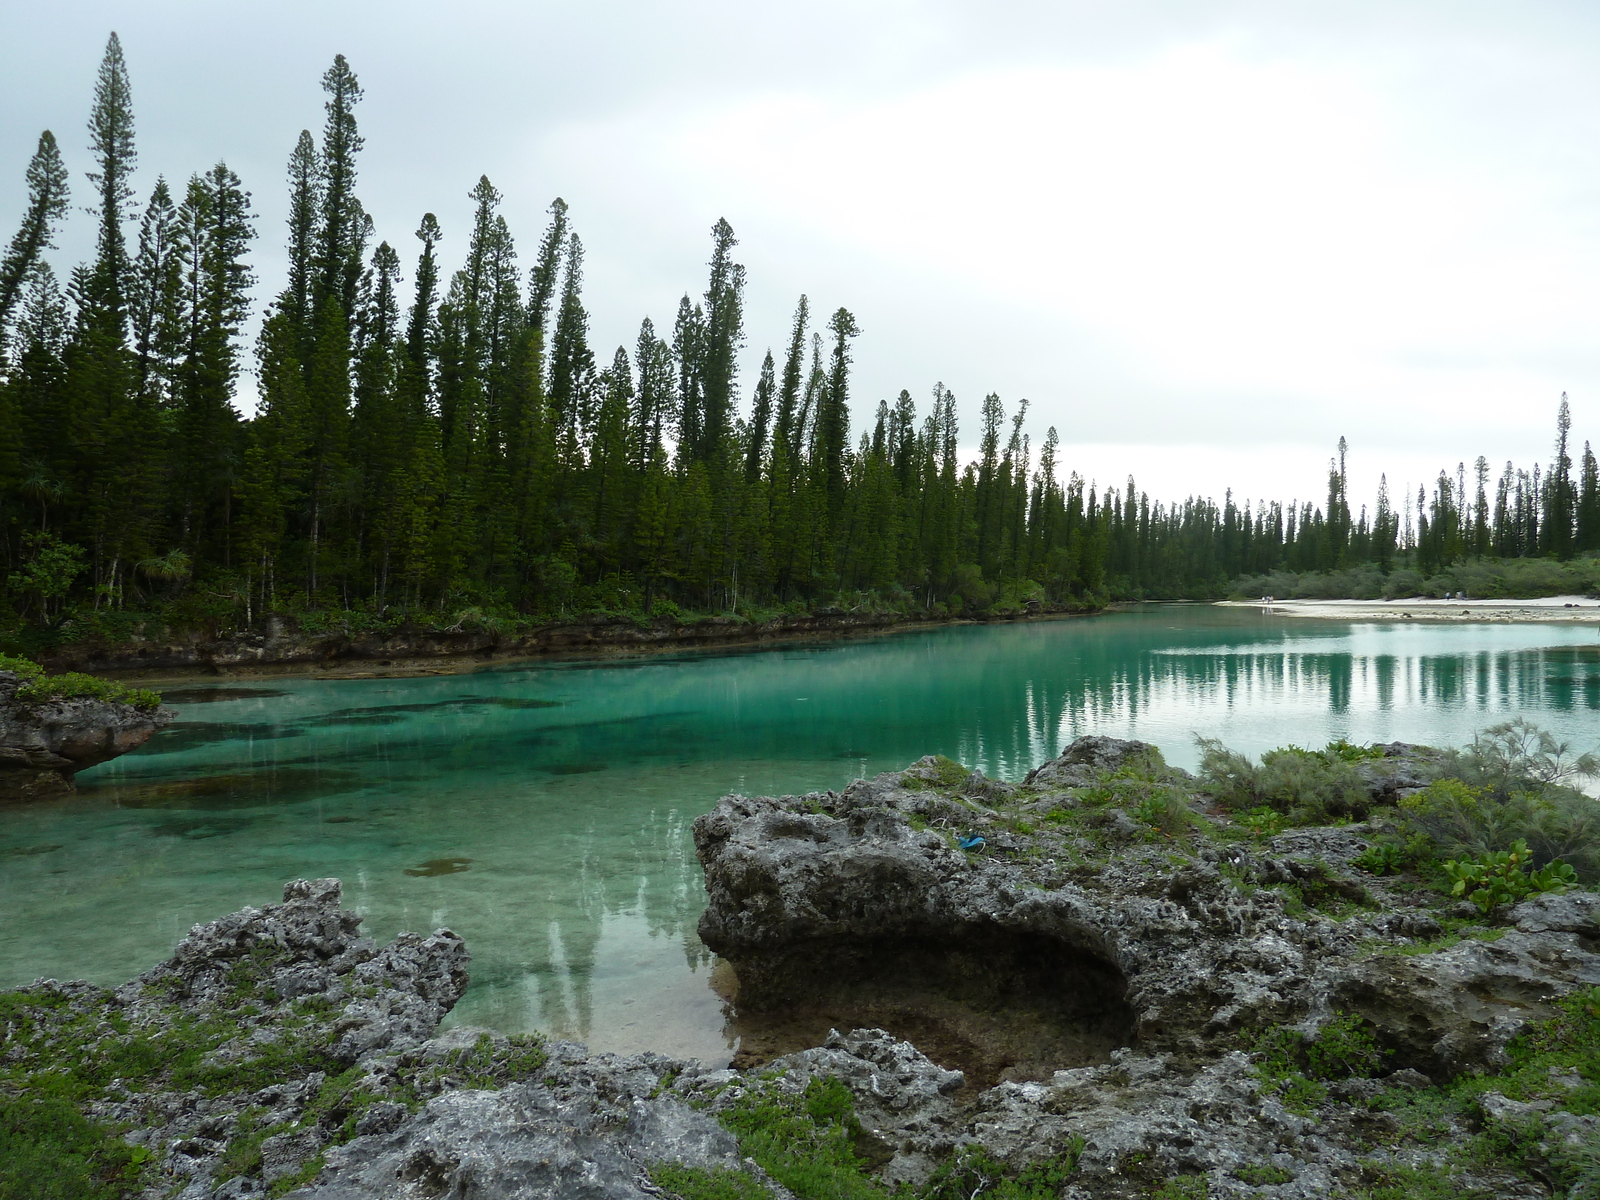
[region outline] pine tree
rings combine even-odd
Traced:
[[[829,327],[835,338],[825,396],[818,414],[818,456],[820,460],[823,486],[830,521],[836,522],[844,504],[846,485],[846,460],[849,438],[848,378],[851,362],[849,342],[861,332],[849,310],[840,307],[831,318]]]
[[[279,309],[299,332],[303,341],[309,338],[312,301],[316,276],[317,232],[323,201],[323,181],[315,143],[309,131],[302,129],[287,167],[290,189],[288,260],[288,284],[278,302]]]
[[[348,325],[356,310],[356,291],[362,268],[364,245],[364,212],[355,194],[356,157],[363,145],[353,110],[362,97],[362,89],[342,53],[323,76],[322,85],[329,98],[324,105],[327,114],[318,166],[316,197],[319,202],[318,229],[312,263],[312,311],[317,312],[329,299],[335,302]],[[290,171],[299,168],[301,151],[298,146]],[[291,210],[291,229],[299,218],[299,212]]]
[[[182,293],[182,358],[174,385],[175,437],[171,462],[178,539],[192,554],[203,549],[209,521],[231,524],[231,477],[237,465],[239,421],[231,402],[239,368],[236,340],[249,311],[249,290],[255,278],[244,257],[254,236],[249,198],[236,175],[220,162],[205,176],[193,177],[174,223],[174,255],[179,264]],[[227,564],[231,547],[225,536],[216,556]]]
[[[3,369],[8,324],[33,269],[43,251],[55,247],[52,239],[55,223],[65,214],[68,204],[68,176],[53,135],[47,130],[41,134],[37,149],[27,169],[26,177],[29,199],[21,224],[0,262],[0,369]]]
[[[728,221],[720,219],[713,228],[713,252],[710,279],[705,296],[703,330],[698,349],[698,376],[700,381],[702,414],[698,445],[692,448],[694,457],[712,464],[719,464],[730,434],[731,420],[737,404],[736,385],[737,353],[743,342],[743,293],[745,269],[730,258],[737,240]]]
[[[567,245],[568,227],[567,204],[558,196],[550,205],[551,222],[541,243],[536,262],[530,273],[529,300],[525,322],[534,329],[542,332],[545,328],[550,304],[555,292],[559,277],[563,253]]]
[[[433,213],[425,213],[415,235],[424,245],[419,256],[415,279],[415,299],[410,311],[406,334],[406,350],[411,361],[422,373],[424,383],[428,376],[427,368],[434,331],[434,311],[436,303],[439,272],[435,249],[444,236]]]
[[[1569,449],[1571,414],[1567,396],[1563,392],[1558,409],[1555,457],[1544,483],[1544,518],[1541,524],[1540,550],[1560,560],[1572,557],[1576,501],[1576,491],[1571,478],[1572,464]]]
[[[775,367],[773,357],[769,349],[764,358],[754,395],[745,462],[745,475],[747,482],[754,483],[759,479],[766,455],[769,426],[771,422]]]
[[[141,221],[137,254],[133,266],[129,310],[133,346],[136,362],[138,392],[164,406],[171,402],[184,342],[183,297],[183,266],[179,252],[178,214],[164,177],[158,180]]]
[[[551,351],[549,396],[557,426],[558,443],[565,462],[574,465],[578,462],[581,444],[587,438],[594,373],[593,357],[588,345],[588,316],[581,300],[583,252],[581,240],[573,233],[568,240],[565,272],[557,323]]]
[[[121,337],[129,265],[123,224],[133,215],[131,178],[136,161],[130,82],[119,39],[114,31],[110,36],[98,75],[90,121],[90,146],[96,169],[87,176],[96,188],[98,203],[97,253],[82,295],[94,318],[104,322],[107,331]]]
[[[1600,466],[1589,442],[1585,441],[1580,470],[1580,479],[1577,503],[1575,549],[1579,553],[1600,550]]]

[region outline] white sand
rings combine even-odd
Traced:
[[[1397,599],[1392,601],[1370,600],[1275,600],[1269,605],[1259,601],[1222,601],[1222,605],[1256,609],[1282,615],[1354,620],[1397,620],[1412,619],[1436,621],[1528,623],[1541,622],[1583,622],[1600,624],[1600,600],[1568,595],[1524,600],[1478,600],[1450,601],[1428,598]]]

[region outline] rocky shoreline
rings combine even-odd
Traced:
[[[59,698],[32,705],[20,703],[17,694],[27,681],[15,672],[0,669],[0,802],[38,800],[72,793],[76,773],[141,746],[176,717],[175,709],[161,707],[143,710],[126,703],[88,697]]]
[[[789,640],[860,636],[916,626],[1002,622],[1090,615],[1097,611],[1032,605],[1024,612],[956,617],[926,613],[875,613],[831,609],[758,621],[723,615],[686,623],[666,618],[642,622],[620,617],[553,623],[510,634],[487,629],[453,631],[407,627],[381,633],[309,632],[282,618],[268,618],[252,630],[213,638],[201,632],[108,642],[96,640],[64,644],[39,653],[38,660],[52,671],[76,671],[136,678],[185,678],[195,676],[241,676],[315,672],[319,675],[353,677],[456,673],[480,669],[488,664],[552,657],[640,653],[707,647],[752,645]]]
[[[725,797],[694,826],[709,897],[700,935],[736,973],[739,1018],[812,1013],[837,1020],[814,1048],[774,1056],[748,1044],[729,1069],[651,1055],[591,1055],[580,1045],[438,1025],[467,985],[468,948],[448,929],[376,946],[341,905],[338,880],[290,882],[282,902],[196,927],[168,961],[116,991],[46,980],[1,997],[0,1088],[7,1128],[73,1128],[62,1105],[89,1123],[68,1160],[84,1164],[82,1196],[201,1199],[292,1196],[299,1200],[676,1196],[688,1200],[891,1199],[1118,1200],[1211,1197],[1579,1197],[1600,1177],[1600,896],[1560,889],[1479,911],[1373,854],[1392,840],[1397,803],[1420,793],[1441,770],[1438,753],[1398,744],[1365,752],[1353,769],[1360,793],[1344,823],[1249,830],[1146,744],[1085,737],[1013,786],[934,757],[836,792],[777,798]]]

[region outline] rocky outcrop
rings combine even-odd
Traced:
[[[1138,1195],[1112,1185],[1136,1161],[1151,1180],[1207,1174],[1214,1195],[1256,1194],[1228,1173],[1297,1181],[1272,1195],[1332,1196],[1374,1170],[1364,1104],[1375,1095],[1507,1067],[1507,1046],[1532,1022],[1557,1016],[1556,997],[1600,984],[1600,896],[1584,891],[1534,897],[1478,926],[1440,897],[1396,890],[1353,864],[1380,833],[1375,823],[1293,829],[1264,841],[1232,833],[1186,776],[1163,769],[1153,747],[1109,738],[1083,738],[1014,787],[957,773],[935,758],[834,792],[779,798],[726,797],[694,826],[709,897],[700,936],[735,969],[739,1007],[778,1011],[822,1003],[907,1035],[919,1018],[985,1044],[1000,1078],[963,1108],[928,1094],[890,1137],[908,1179],[968,1139],[1017,1163],[1051,1156],[1081,1137],[1082,1196]],[[1314,1114],[1285,1105],[1250,1050],[1277,1036],[1302,1046],[1354,1021],[1372,1040],[1373,1075],[1331,1085],[1334,1109]],[[1375,806],[1429,780],[1430,752],[1395,745],[1368,776]],[[1200,836],[1178,838],[1160,832],[1178,796]],[[1343,1087],[1362,1112],[1338,1106]]]
[[[1549,995],[1600,982],[1600,896],[1584,893],[1539,897],[1514,909],[1492,942],[1473,939],[1415,958],[1388,953],[1444,931],[1434,913],[1350,866],[1376,835],[1370,824],[1293,829],[1266,841],[1176,843],[1121,811],[1097,811],[1076,794],[1132,762],[1160,762],[1152,746],[1106,738],[1083,738],[1029,776],[998,809],[967,797],[967,780],[946,789],[927,784],[935,763],[858,782],[841,792],[782,798],[725,797],[694,825],[709,898],[700,937],[734,967],[740,1007],[769,1010],[852,993],[884,1013],[896,1006],[942,1011],[976,1034],[995,1012],[1057,1034],[1020,1039],[1067,1055],[1058,1061],[1017,1059],[1005,1072],[1011,1078],[1047,1078],[1123,1047],[1202,1064],[1242,1033],[1294,1022],[1313,1029],[1339,1007],[1370,1019],[1396,1063],[1441,1078],[1498,1063],[1508,1040],[1529,1020],[1550,1016]],[[1101,854],[1074,816],[1100,822]],[[959,848],[962,839],[983,838],[972,851]],[[1392,771],[1373,786],[1393,788]],[[1073,1046],[1090,1058],[1070,1061]]]
[[[726,797],[695,826],[710,899],[701,934],[738,974],[734,1021],[802,1010],[838,1016],[831,1033],[735,1070],[651,1055],[589,1055],[582,1046],[466,1028],[435,1031],[466,985],[467,950],[449,930],[375,945],[341,904],[337,880],[293,881],[279,903],[195,927],[168,961],[116,991],[43,981],[7,1000],[0,1091],[69,1062],[93,1094],[84,1111],[145,1155],[133,1194],[203,1200],[289,1195],[299,1200],[510,1200],[711,1196],[984,1195],[1006,1174],[1035,1180],[1011,1194],[1094,1200],[1195,1196],[1296,1198],[1391,1196],[1446,1175],[1455,1194],[1506,1197],[1563,1195],[1600,1140],[1592,1103],[1593,1000],[1561,998],[1600,984],[1600,895],[1546,894],[1473,920],[1442,896],[1358,868],[1379,830],[1373,821],[1245,837],[1145,744],[1085,738],[1014,786],[933,757],[842,791],[783,798]],[[1426,778],[1425,755],[1398,749],[1370,779],[1374,802]],[[1576,1047],[1563,1061],[1507,1057],[1514,1037],[1546,1018],[1541,1045]],[[847,1140],[851,1187],[835,1188],[809,1160]],[[1449,1091],[1453,1079],[1522,1070]]]
[[[164,707],[145,712],[126,704],[84,698],[57,700],[35,706],[20,705],[15,698],[22,679],[12,672],[0,671],[0,801],[38,799],[72,792],[75,773],[138,748],[177,716],[174,710]]]

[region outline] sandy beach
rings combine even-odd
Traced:
[[[1392,600],[1273,600],[1270,604],[1260,601],[1219,601],[1224,606],[1253,608],[1281,615],[1350,620],[1416,620],[1462,622],[1542,623],[1549,622],[1583,622],[1600,625],[1600,601],[1584,596],[1567,595],[1534,599],[1464,600],[1449,601],[1431,598],[1414,598]]]

